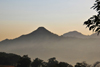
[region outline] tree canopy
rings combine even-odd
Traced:
[[[25,56],[21,57],[17,63],[17,67],[29,67],[31,63],[31,59],[27,56],[29,55],[23,55]]]
[[[66,62],[62,62],[60,61],[59,63],[58,59],[57,61],[55,57],[49,58],[47,62],[45,62],[45,61],[38,58],[35,58],[31,63],[31,58],[28,57],[28,55],[23,55],[22,57],[19,55],[13,54],[9,53],[11,54],[0,52],[0,67],[7,66],[21,67],[100,67],[100,62],[99,61],[95,63],[92,65],[90,65],[85,62],[78,62],[73,66],[70,64]]]
[[[88,29],[96,32],[99,34],[100,32],[100,0],[95,0],[95,2],[93,6],[91,8],[95,10],[96,10],[97,13],[98,14],[91,17],[86,21],[85,20],[84,25],[86,25],[86,27],[90,28]]]

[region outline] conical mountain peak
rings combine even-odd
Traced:
[[[38,27],[36,30],[29,34],[27,34],[31,36],[31,37],[35,36],[33,37],[40,37],[38,36],[42,37],[46,37],[44,36],[48,37],[55,36],[59,36],[55,34],[50,31],[44,27]]]
[[[38,29],[45,29],[45,27],[38,27]]]
[[[42,27],[38,27],[37,31],[38,30],[48,30],[46,28]]]
[[[42,33],[42,34],[46,32],[50,32],[44,27],[39,27],[34,31],[29,34],[38,34]]]

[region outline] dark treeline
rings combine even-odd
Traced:
[[[14,54],[11,53],[7,54],[9,53],[0,52],[0,65],[10,65],[15,66],[16,65],[16,61],[17,63],[18,61],[21,57],[21,56]]]
[[[29,55],[23,55],[22,57],[19,55],[13,54],[11,53],[7,54],[9,53],[0,52],[0,65],[9,65],[17,67],[96,67],[100,66],[100,62],[96,62],[95,64],[91,65],[90,65],[85,62],[80,62],[82,63],[77,62],[74,66],[66,62],[61,62],[57,61],[55,57],[48,59],[48,60],[46,63],[45,61],[38,58],[36,58],[32,61],[30,60],[32,59],[27,56]]]

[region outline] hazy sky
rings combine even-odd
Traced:
[[[96,13],[95,10],[90,9],[90,7],[92,7],[95,1],[93,0],[0,0],[0,41],[6,39],[6,38],[10,39],[18,37],[24,34],[27,34],[33,31],[39,27],[42,26],[46,27],[50,31],[59,35],[61,35],[67,32],[76,30],[80,32],[81,32],[86,35],[89,35],[94,32],[91,32],[83,26],[83,22],[85,21],[93,15],[97,14]]]

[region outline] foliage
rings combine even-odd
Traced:
[[[100,67],[100,62],[95,62],[93,66],[94,67]]]
[[[20,58],[17,64],[17,67],[29,67],[31,63],[31,61],[29,57],[27,56],[29,55],[24,55],[24,56]]]
[[[22,67],[73,67],[72,65],[65,62],[61,62],[57,61],[55,57],[48,59],[48,60],[46,63],[45,61],[38,58],[35,58],[31,63],[31,59],[27,56],[29,55],[25,55],[21,57],[21,56],[14,54],[9,53],[11,54],[9,54],[1,52],[0,53],[0,65],[3,66],[1,65],[5,66],[9,66]],[[76,63],[76,65],[74,67],[100,67],[100,62],[97,62],[92,65],[92,66],[86,63],[87,62],[83,62],[79,63],[80,62]]]
[[[20,57],[19,55],[14,54],[10,53],[10,54],[2,52],[0,52],[0,65],[11,65],[15,66],[17,62]]]
[[[98,14],[93,16],[94,17],[90,17],[86,22],[85,20],[84,25],[86,25],[86,27],[90,28],[88,29],[99,33],[98,34],[100,33],[100,0],[96,0],[95,2],[97,3],[93,3],[95,4],[90,8],[92,8],[96,10]]]
[[[59,64],[55,57],[51,58],[48,60],[47,67],[58,67],[58,63]]]
[[[68,63],[64,62],[60,62],[59,65],[59,67],[68,67],[70,65]]]
[[[44,61],[38,58],[37,58],[34,60],[33,61],[31,64],[31,67],[72,67],[74,66],[67,64],[69,63],[63,62],[58,62],[55,57],[48,59],[48,62],[44,62]]]
[[[31,62],[31,67],[45,67],[46,66],[46,62],[45,62],[42,60],[38,58],[34,59],[36,60],[33,60],[32,64]]]
[[[91,67],[91,65],[90,65],[85,62],[79,63],[80,62],[76,63],[75,67]]]

